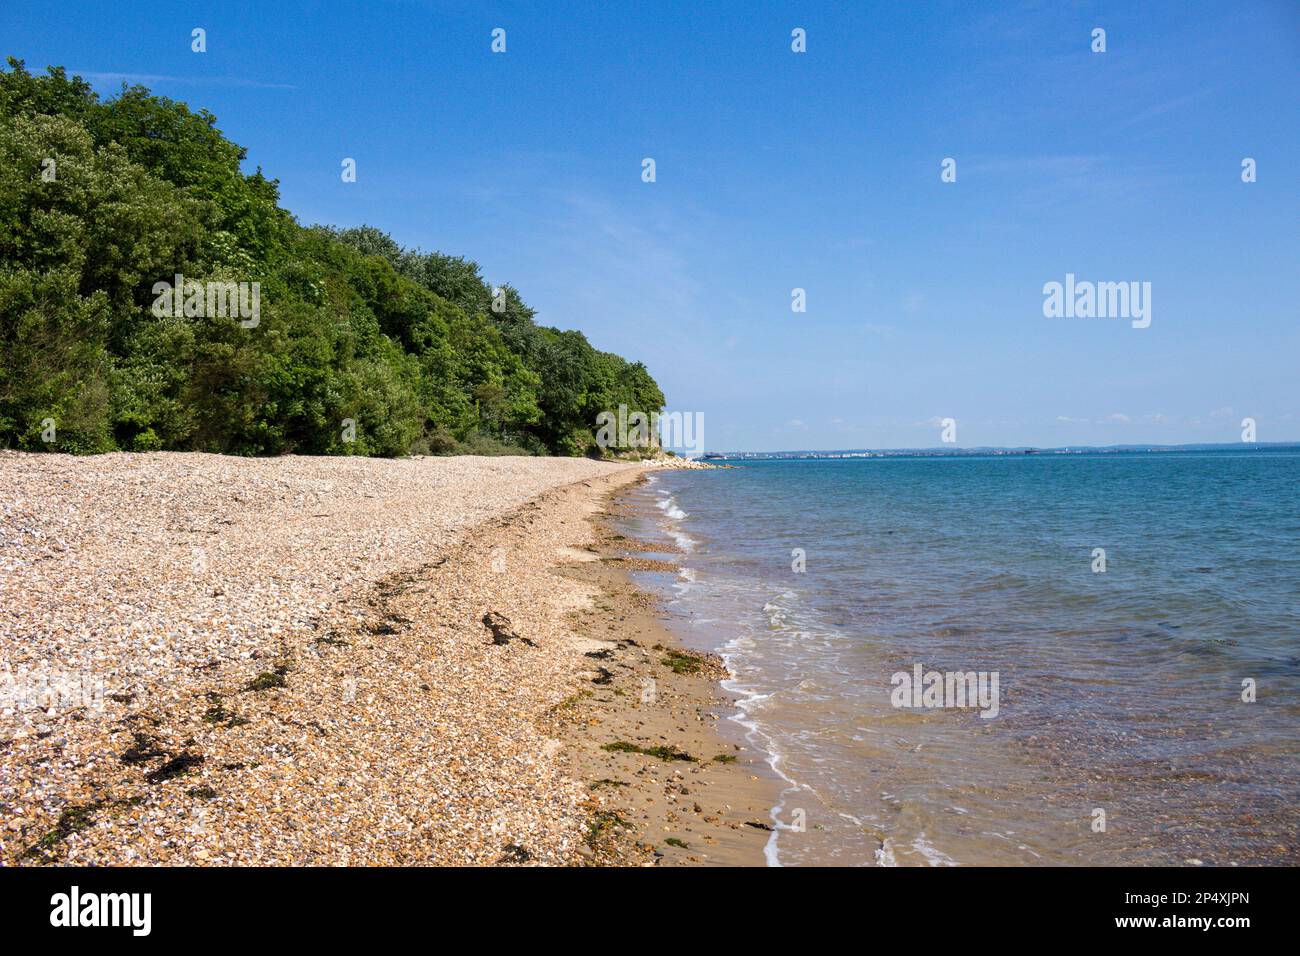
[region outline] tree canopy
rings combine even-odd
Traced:
[[[102,101],[86,82],[55,67],[38,76],[12,57],[0,75],[0,446],[80,452],[171,449],[243,454],[584,453],[592,448],[596,414],[622,405],[647,413],[663,409],[664,396],[644,366],[593,348],[582,333],[539,326],[516,288],[488,283],[475,261],[402,248],[380,229],[303,226],[279,205],[278,181],[240,169],[247,151],[223,137],[212,114],[132,86]],[[258,282],[260,307],[255,324],[235,314],[157,314],[155,284],[178,276],[207,286]]]

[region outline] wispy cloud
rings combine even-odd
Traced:
[[[1007,199],[1025,208],[1042,209],[1046,207],[1098,202],[1099,197],[1111,202],[1130,200],[1149,195],[1153,189],[1168,186],[1172,180],[1170,171],[1158,162],[1137,163],[1102,154],[1023,154],[1019,155],[990,155],[971,158],[961,169],[967,176],[992,182],[997,181],[1010,188]]]
[[[238,77],[190,77],[105,71],[68,70],[68,72],[94,82],[106,83],[111,82],[124,82],[129,84],[152,85],[163,83],[287,90],[292,91],[299,90],[298,86],[291,84],[267,82]]]
[[[1151,426],[1169,426],[1178,424],[1181,420],[1176,416],[1171,416],[1161,412],[1147,413],[1135,416],[1120,412],[1114,412],[1100,418],[1095,418],[1061,415],[1057,415],[1055,419],[1058,423],[1076,425],[1111,426],[1117,425],[1122,426],[1134,425]],[[1197,420],[1191,420],[1194,425]]]
[[[1075,178],[1091,176],[1109,162],[1110,158],[1104,155],[1021,155],[1017,156],[996,156],[977,159],[965,164],[962,171],[971,174],[984,174],[1002,176],[1025,176],[1061,178]]]

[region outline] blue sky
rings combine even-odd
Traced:
[[[0,10],[0,54],[22,57],[33,70],[60,63],[112,93],[124,78],[217,114],[220,128],[281,184],[283,203],[305,223],[376,224],[404,244],[470,256],[492,281],[514,283],[547,324],[582,329],[596,346],[646,361],[674,409],[703,413],[708,447],[734,450],[938,446],[940,418],[955,418],[959,446],[1238,441],[1243,416],[1257,420],[1259,440],[1300,440],[1300,177],[1300,3],[738,3],[643,3],[314,3],[6,2]],[[1151,282],[1151,327],[1135,330],[1126,319],[1043,317],[1043,285],[1071,274],[1089,280]],[[190,52],[192,28],[207,30],[208,53]],[[792,28],[807,30],[807,54],[790,51]],[[342,158],[357,159],[357,183],[340,181]],[[1258,182],[1241,182],[1242,158],[1257,160]],[[957,182],[940,182],[943,158],[957,159]],[[507,53],[490,52],[494,27],[506,29]],[[657,182],[641,182],[642,158],[656,159]],[[806,289],[807,312],[791,312],[793,288]],[[1106,29],[1106,53],[1090,51],[1094,27]]]

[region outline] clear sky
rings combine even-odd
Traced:
[[[1141,3],[457,3],[369,0],[365,3],[6,1],[0,7],[0,54],[23,57],[31,70],[60,63],[110,94],[125,79],[217,114],[220,128],[281,186],[283,203],[305,223],[375,224],[404,244],[473,257],[491,281],[514,283],[546,324],[582,329],[596,346],[647,362],[675,410],[704,413],[706,446],[726,450],[938,446],[941,418],[955,418],[959,446],[1238,441],[1242,417],[1254,417],[1260,440],[1300,440],[1300,2]],[[1045,318],[1043,286],[1070,273],[1080,280],[1151,282],[1151,327],[1136,330],[1126,318]],[[342,158],[357,159],[358,182],[341,182]],[[207,53],[191,52],[192,28],[207,30]],[[807,53],[791,52],[793,28],[807,30]],[[956,159],[957,182],[940,182],[943,158]],[[1257,160],[1257,182],[1242,183],[1242,158]],[[793,288],[806,289],[807,312],[791,312]],[[657,182],[642,182],[642,158],[655,158]],[[495,27],[506,29],[506,53],[490,52]],[[1106,53],[1091,52],[1095,27],[1106,29]]]

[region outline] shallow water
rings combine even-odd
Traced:
[[[1300,505],[1300,456],[1293,452],[1229,452],[748,462],[736,470],[658,473],[632,495],[631,534],[660,535],[687,547],[683,573],[666,586],[671,623],[689,644],[725,654],[742,698],[737,720],[787,782],[768,856],[781,864],[1296,863],[1300,823]],[[924,671],[997,673],[997,709],[892,706],[893,675]],[[1241,700],[1246,679],[1256,682],[1256,701]],[[1094,571],[1096,548],[1106,551],[1105,572]],[[794,571],[795,549],[804,549],[805,570]]]

